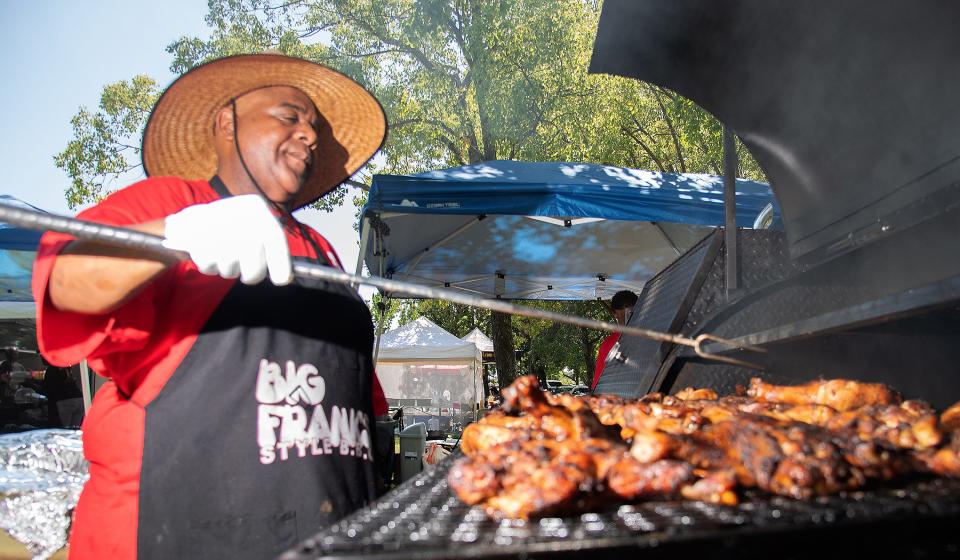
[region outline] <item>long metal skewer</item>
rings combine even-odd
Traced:
[[[764,370],[761,365],[705,351],[702,346],[708,342],[714,347],[718,345],[728,347],[725,351],[741,350],[765,353],[763,348],[739,344],[733,341],[708,334],[702,334],[694,338],[596,320],[510,303],[504,300],[488,299],[451,290],[431,287],[379,277],[362,277],[329,267],[294,261],[293,270],[297,277],[319,279],[343,284],[372,286],[388,292],[424,298],[436,299],[504,313],[563,323],[598,330],[614,332],[692,347],[696,354],[703,358],[756,370]],[[186,258],[186,254],[163,247],[161,237],[126,228],[111,226],[22,208],[0,202],[0,220],[26,229],[66,233],[79,239],[127,248],[140,249],[160,254],[178,254]]]

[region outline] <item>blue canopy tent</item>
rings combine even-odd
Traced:
[[[33,301],[30,287],[33,263],[41,232],[18,228],[0,222],[0,305],[12,302],[24,303]],[[9,195],[0,195],[0,199],[3,203],[35,210],[39,209]],[[4,315],[0,312],[0,318],[9,318]]]
[[[31,290],[32,268],[41,233],[11,226],[0,222],[0,346],[12,346],[24,349],[36,350],[35,319],[35,307]],[[9,195],[0,195],[0,202],[36,210],[39,209]],[[21,355],[21,361],[30,358],[26,355]]]
[[[361,249],[356,271],[360,274],[364,261],[371,274],[433,286],[449,287],[492,298],[568,300],[605,299],[620,289],[640,290],[646,281],[724,222],[722,177],[700,174],[675,174],[582,163],[494,161],[412,175],[375,175],[367,204],[361,214]],[[774,198],[767,184],[737,179],[736,215],[738,227],[751,227],[759,220],[768,222]]]
[[[19,228],[0,222],[0,347],[14,347],[20,350],[19,361],[30,371],[42,371],[45,367],[40,358],[36,336],[36,309],[31,287],[33,265],[42,232]],[[103,378],[93,379],[84,360],[80,365],[85,408],[89,409],[91,396],[104,382]],[[0,195],[0,202],[34,210],[45,211],[9,195]]]

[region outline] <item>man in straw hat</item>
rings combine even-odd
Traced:
[[[292,278],[291,257],[341,267],[327,240],[289,215],[327,193],[365,164],[380,147],[387,131],[384,114],[376,99],[346,76],[311,62],[273,54],[227,57],[196,68],[176,80],[157,101],[143,136],[143,164],[149,178],[114,194],[80,215],[84,219],[130,227],[165,237],[165,245],[190,255],[180,259],[80,242],[60,234],[44,236],[33,271],[40,347],[50,363],[65,365],[85,359],[110,381],[99,391],[84,423],[84,447],[91,475],[76,509],[70,544],[71,556],[86,558],[268,558],[374,498],[372,395],[376,390],[371,357],[373,339],[370,312],[355,292],[341,285]]]

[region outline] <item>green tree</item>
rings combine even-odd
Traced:
[[[611,150],[628,149],[628,154],[612,154],[617,160],[624,158],[634,162],[632,166],[672,173],[710,173],[721,176],[723,164],[722,124],[693,102],[665,88],[632,80],[610,77],[611,83],[623,102],[619,117],[619,130],[628,142],[612,144]],[[738,177],[764,181],[763,171],[738,140]]]
[[[140,141],[139,137],[149,112],[159,94],[159,88],[154,80],[143,74],[128,80],[105,85],[102,92],[98,111],[91,111],[83,106],[71,120],[73,138],[62,152],[54,156],[55,165],[66,171],[72,181],[65,194],[69,208],[74,208],[85,203],[99,201],[112,190],[111,184],[118,179],[126,178],[139,167]]]
[[[520,364],[521,371],[535,374],[544,381],[549,378],[557,378],[562,371],[568,371],[575,382],[589,385],[592,378],[597,346],[604,336],[604,332],[547,321],[524,318],[515,321],[515,332],[521,357]],[[604,305],[597,301],[564,302],[527,302],[528,305],[552,311],[607,321],[612,320]]]

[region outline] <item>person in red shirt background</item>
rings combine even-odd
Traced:
[[[632,291],[624,290],[616,293],[611,300],[610,308],[613,316],[618,324],[622,325],[626,325],[630,315],[638,300],[638,296]],[[594,391],[601,376],[603,371],[607,356],[612,348],[620,339],[621,333],[611,333],[602,341],[599,347],[598,352],[593,380],[591,386],[591,391]]]
[[[342,269],[338,257],[325,239],[290,214],[326,194],[364,165],[381,146],[386,134],[386,118],[377,100],[352,79],[319,64],[279,54],[233,56],[209,62],[179,77],[159,98],[144,132],[142,155],[147,179],[115,193],[78,217],[162,236],[166,247],[183,252],[178,256],[111,247],[48,232],[41,240],[33,275],[40,349],[50,364],[68,365],[86,358],[95,371],[110,379],[97,393],[81,427],[90,476],[74,512],[69,546],[70,558],[271,558],[376,497],[373,441],[374,415],[387,409],[372,368],[372,316],[357,292],[347,286],[293,276],[294,259]]]

